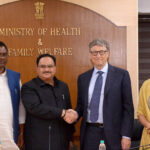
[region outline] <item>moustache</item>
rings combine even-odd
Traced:
[[[48,73],[52,73],[48,71],[46,71],[42,73],[45,73],[43,74]]]

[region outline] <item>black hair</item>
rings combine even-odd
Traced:
[[[44,57],[50,57],[53,61],[56,67],[56,59],[53,55],[47,54],[42,54],[38,56],[36,62],[37,66],[38,66],[40,59]]]
[[[0,41],[0,47],[6,47],[4,48],[8,51],[6,44],[4,42]]]

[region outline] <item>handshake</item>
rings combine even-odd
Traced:
[[[78,118],[78,114],[75,110],[71,109],[64,110],[63,108],[62,114],[63,115],[61,115],[64,120],[69,124],[70,124],[74,123],[77,119]]]

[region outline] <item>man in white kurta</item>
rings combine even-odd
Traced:
[[[17,90],[13,85],[16,82],[14,74],[18,74],[18,79],[17,83],[20,79],[20,77],[19,73],[13,73],[13,71],[9,70],[9,82],[8,81],[8,74],[6,74],[6,72],[8,73],[8,69],[6,69],[6,67],[8,56],[8,50],[6,45],[1,41],[0,42],[0,141],[2,144],[2,150],[19,150],[18,146],[15,144],[14,139],[14,134],[16,138],[16,136],[19,136],[16,133],[19,133],[15,131],[15,134],[14,133],[14,123],[18,126],[19,125],[15,123],[17,122],[18,124],[18,119],[19,119],[20,129],[21,129],[23,125],[21,125],[25,123],[25,111],[21,101],[21,99],[19,105],[17,105],[19,98],[15,101],[15,99],[12,99],[11,95],[10,90],[13,90],[14,94],[14,96],[18,95],[19,97],[19,86]],[[14,110],[15,112],[18,111],[18,106],[19,108],[19,117],[20,118],[17,118],[18,116],[14,116],[12,102],[12,100],[15,106],[16,104],[16,107],[13,107],[17,110]],[[7,84],[10,83],[10,76],[11,78],[11,89],[10,88],[10,84]],[[24,139],[19,137],[19,141],[21,141],[20,139]],[[15,117],[16,120],[14,121],[14,117]],[[15,115],[17,115],[16,113]],[[14,88],[16,89],[13,89]]]
[[[13,113],[10,90],[9,90],[7,77],[6,74],[6,70],[4,73],[0,74],[0,141],[2,142],[3,150],[19,150],[18,146],[15,143],[13,137]],[[19,124],[24,124],[25,122],[25,111],[22,103],[20,100],[19,117]]]

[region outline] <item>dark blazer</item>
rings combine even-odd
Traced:
[[[51,150],[68,150],[69,145],[69,141],[71,140],[74,130],[73,125],[70,125],[65,122],[61,117],[62,109],[66,109],[71,108],[70,96],[68,86],[63,82],[59,80],[55,79],[55,83],[54,87],[48,84],[44,83],[41,79],[37,77],[22,86],[21,95],[23,102],[24,105],[27,113],[25,127],[25,149],[28,150],[49,150],[49,144]]]
[[[115,150],[119,149],[121,145],[121,137],[124,136],[131,137],[133,123],[134,117],[134,111],[132,99],[131,86],[130,79],[129,75],[127,71],[110,65],[108,65],[108,72],[105,85],[104,94],[103,115],[104,126],[104,130],[106,137],[108,143],[111,148],[111,150]],[[79,114],[79,118],[83,116],[80,131],[80,142],[81,150],[82,150],[83,147],[84,137],[86,130],[87,113],[88,99],[88,90],[90,81],[93,71],[93,69],[81,74],[78,78],[78,95],[77,106],[76,110]]]

